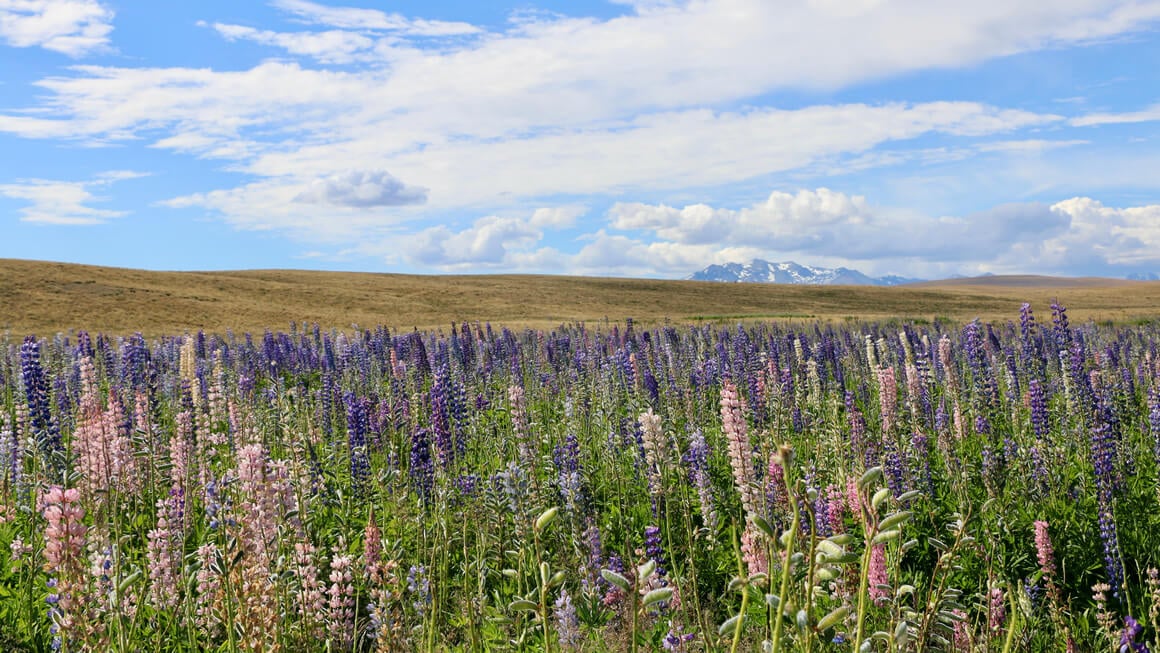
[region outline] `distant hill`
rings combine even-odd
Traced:
[[[689,276],[687,280],[739,283],[762,283],[816,285],[859,285],[892,286],[916,282],[921,280],[892,275],[880,277],[871,277],[857,270],[843,267],[831,268],[817,267],[799,264],[793,261],[781,262],[771,262],[760,259],[754,259],[748,263],[730,263],[722,265],[713,264]]]
[[[740,320],[880,320],[884,319],[1017,320],[1021,303],[1029,302],[1043,315],[1055,298],[1066,305],[1074,323],[1089,319],[1127,321],[1160,320],[1160,282],[1042,277],[993,277],[892,286],[829,286],[771,283],[737,283],[535,275],[412,275],[285,270],[163,272],[0,258],[0,346],[10,346],[30,332],[43,336],[79,329],[108,334],[128,334],[139,331],[150,337],[205,329],[214,332],[254,333],[288,328],[291,322],[343,329],[384,325],[409,331],[412,327],[449,329],[451,324],[477,320],[495,325],[548,329],[573,320],[604,328],[629,316],[639,325],[706,323],[734,324]]]

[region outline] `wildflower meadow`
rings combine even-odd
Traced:
[[[85,334],[8,338],[0,355],[0,651],[935,651],[1160,651],[1160,325],[1070,325],[1065,308],[1055,303],[1041,322],[1027,305],[1007,323],[759,323],[735,325],[570,324],[548,331],[510,330],[469,322],[430,332],[302,327],[261,334],[190,334],[152,339]]]

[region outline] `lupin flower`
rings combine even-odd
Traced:
[[[336,553],[331,561],[330,584],[326,591],[327,600],[326,605],[327,610],[326,625],[328,636],[332,645],[340,649],[349,648],[354,636],[354,590],[351,569],[353,560],[351,556]]]
[[[645,451],[647,471],[650,493],[655,495],[661,492],[662,472],[662,466],[666,463],[667,455],[667,445],[662,428],[660,416],[656,415],[651,408],[645,412],[640,414],[639,419],[643,447]]]
[[[179,488],[174,488],[168,497],[157,501],[157,526],[147,534],[148,543],[147,558],[149,567],[150,591],[149,596],[150,602],[157,610],[167,610],[176,606],[180,600],[182,559],[184,504],[184,498]]]
[[[566,437],[563,445],[556,448],[553,459],[557,470],[561,495],[565,508],[569,513],[576,514],[583,500],[579,462],[579,441],[575,433],[569,433]]]
[[[1143,627],[1136,619],[1129,615],[1124,616],[1124,627],[1121,634],[1118,651],[1121,653],[1150,653],[1149,649],[1143,641],[1138,641],[1141,637],[1144,631]]]
[[[54,461],[57,455],[63,451],[63,447],[58,426],[51,411],[48,381],[40,362],[40,344],[36,337],[30,335],[25,338],[20,350],[21,372],[28,409],[28,423],[43,453]]]
[[[700,429],[696,429],[690,439],[688,451],[683,458],[684,462],[689,466],[689,479],[697,490],[703,523],[711,534],[717,530],[718,518],[714,503],[714,499],[708,465],[708,446]]]
[[[72,637],[78,624],[73,613],[80,609],[82,598],[78,595],[84,590],[84,551],[87,529],[82,521],[85,513],[80,504],[80,492],[75,488],[64,489],[60,486],[52,486],[40,497],[39,508],[47,523],[44,533],[45,543],[43,554],[45,558],[45,570],[50,578],[52,592],[50,596],[56,625],[61,638],[66,641]]]
[[[427,428],[418,428],[413,430],[411,436],[410,463],[409,470],[412,486],[425,503],[430,500],[433,489],[434,473],[431,456],[431,447]]]
[[[560,647],[565,651],[578,651],[583,641],[580,631],[580,624],[575,607],[567,590],[562,590],[554,605],[553,614],[555,621],[555,628]]]
[[[890,593],[888,589],[889,583],[886,561],[885,544],[872,545],[868,575],[868,587],[871,599],[877,605],[882,605],[889,599]]]
[[[1002,588],[994,587],[990,591],[989,595],[988,612],[988,625],[990,630],[993,635],[997,635],[1001,633],[1006,622],[1006,602],[1005,593]]]
[[[729,456],[735,483],[740,494],[742,505],[747,515],[758,514],[759,498],[754,477],[752,453],[743,406],[735,385],[729,379],[722,382],[720,405],[724,432],[727,439]]]
[[[1050,537],[1048,527],[1048,522],[1041,520],[1034,521],[1034,529],[1035,533],[1034,538],[1037,556],[1037,560],[1042,574],[1046,577],[1053,577],[1055,574],[1055,566],[1054,551]]]
[[[756,574],[769,572],[769,560],[766,549],[765,540],[752,523],[746,525],[741,537],[741,554],[749,575],[752,576]]]
[[[897,383],[893,366],[880,367],[877,372],[882,426],[881,430],[884,435],[891,433],[894,425],[897,421]]]

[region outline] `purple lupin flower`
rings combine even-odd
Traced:
[[[411,440],[410,460],[409,473],[412,485],[425,503],[430,500],[433,487],[434,475],[434,470],[431,457],[431,449],[429,431],[425,428],[418,428],[412,431]]]
[[[915,431],[911,438],[911,447],[914,470],[913,476],[921,482],[923,490],[929,498],[934,496],[934,487],[931,469],[928,437],[923,432]]]
[[[1160,465],[1160,384],[1152,388],[1149,393],[1148,405],[1149,409],[1149,427],[1153,440],[1153,451],[1154,457],[1158,465]]]
[[[352,490],[353,494],[358,498],[364,495],[370,474],[370,466],[367,451],[367,433],[369,429],[369,400],[364,397],[357,397],[352,393],[344,393],[344,402],[346,407],[348,431],[348,451]]]
[[[431,408],[430,412],[431,430],[434,436],[434,446],[440,468],[446,470],[453,464],[456,452],[453,445],[449,411],[448,387],[449,382],[448,378],[449,374],[446,365],[441,365],[435,377],[429,392]]]
[[[708,464],[708,446],[700,429],[696,429],[690,439],[689,448],[682,460],[689,466],[688,474],[690,482],[697,488],[703,523],[710,533],[715,533],[718,525],[718,516],[716,511]]]
[[[1124,627],[1121,634],[1121,638],[1118,651],[1121,653],[1150,653],[1149,649],[1144,641],[1138,641],[1143,634],[1144,629],[1136,619],[1129,615],[1124,616]]]
[[[1106,406],[1101,406],[1101,410],[1096,410],[1094,423],[1091,430],[1091,457],[1097,493],[1098,519],[1101,540],[1104,550],[1105,570],[1114,595],[1118,598],[1122,598],[1122,588],[1124,581],[1123,563],[1119,545],[1117,529],[1114,513],[1114,493],[1116,485],[1114,423],[1107,419],[1109,411]]]
[[[645,527],[645,552],[649,559],[656,563],[656,572],[658,576],[665,576],[667,572],[666,569],[666,564],[661,542],[661,532],[659,527],[651,525]]]
[[[995,386],[987,360],[987,353],[983,341],[982,325],[976,319],[963,328],[962,342],[964,351],[971,374],[972,386],[978,398],[988,404],[993,404],[995,399]]]
[[[569,433],[566,437],[563,445],[556,447],[553,458],[557,471],[562,501],[567,512],[575,515],[582,504],[582,495],[579,459],[579,441],[574,433]]]
[[[892,442],[884,442],[884,461],[883,469],[888,485],[892,492],[893,496],[898,497],[909,490],[906,480],[906,475],[902,457]]]
[[[35,336],[30,335],[25,338],[20,349],[21,372],[28,409],[28,424],[43,454],[50,459],[50,465],[57,469],[59,455],[64,451],[59,430],[51,411],[47,377],[40,363],[40,344]]]
[[[580,624],[575,607],[566,589],[560,593],[554,604],[553,612],[558,640],[561,648],[565,651],[573,651],[578,650],[583,640],[580,630]]]
[[[865,420],[855,401],[855,394],[848,390],[845,394],[845,403],[850,431],[851,452],[861,451],[864,462],[867,468],[871,467],[877,464],[878,453],[875,439],[865,437]]]
[[[1053,300],[1050,306],[1052,311],[1053,331],[1057,345],[1061,350],[1066,349],[1071,344],[1072,336],[1065,307],[1058,302],[1058,300]]]

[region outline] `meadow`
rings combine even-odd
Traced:
[[[1053,303],[1044,322],[1026,304],[1002,321],[739,323],[561,325],[550,329],[510,329],[472,321],[437,330],[291,328],[251,334],[10,336],[0,350],[0,577],[0,648],[7,651],[486,651],[1143,651],[1160,646],[1160,481],[1160,324],[1073,324],[1065,307]]]
[[[790,322],[888,320],[967,322],[976,318],[996,322],[1010,320],[1024,301],[1047,307],[1056,297],[1065,299],[1074,320],[1124,323],[1148,321],[1160,313],[1160,282],[1131,282],[1113,279],[1006,276],[950,280],[894,287],[844,286],[804,286],[533,275],[415,275],[276,270],[165,272],[0,258],[0,334],[52,334],[77,330],[123,336],[141,333],[151,338],[202,330],[212,333],[261,333],[268,328],[285,329],[292,322],[318,324],[325,330],[382,325],[397,329],[446,329],[452,322],[477,321],[518,328],[550,330],[563,323],[580,322],[605,328],[629,317],[646,326],[697,324],[735,325],[739,320]]]

